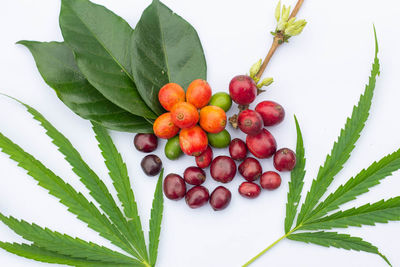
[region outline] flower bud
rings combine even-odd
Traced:
[[[289,25],[288,26],[285,31],[285,34],[291,36],[295,36],[300,34],[303,30],[307,23],[305,20],[299,20],[294,22]]]
[[[260,58],[259,61],[258,60],[255,64],[254,63],[250,69],[250,77],[253,78],[254,78],[256,74],[257,74],[260,69],[262,62],[262,61]]]
[[[272,84],[274,80],[273,79],[272,77],[268,77],[270,78],[266,78],[261,81],[262,82],[257,85],[257,86],[259,89],[263,87],[264,86],[268,86]]]
[[[279,1],[276,7],[275,12],[275,17],[277,22],[279,22],[281,14],[281,1]]]

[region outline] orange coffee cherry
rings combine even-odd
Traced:
[[[199,120],[199,114],[197,109],[192,104],[185,102],[180,102],[176,104],[175,104],[171,110],[172,118],[173,123],[180,128],[190,128],[196,125]]]
[[[203,108],[202,108],[200,112],[200,126],[206,131],[210,133],[218,133],[222,131],[225,127],[227,122],[227,118],[226,114],[222,108],[215,106],[207,106]]]
[[[188,102],[192,104],[197,108],[201,108],[207,105],[208,104],[210,100],[212,95],[212,91],[209,85],[205,80],[197,79],[192,82],[189,86],[187,90],[186,95],[187,102]]]
[[[179,135],[180,146],[182,150],[185,154],[194,156],[198,156],[207,149],[208,145],[208,143],[207,134],[202,130],[200,126],[195,126],[191,128],[182,129]]]
[[[156,119],[153,125],[153,129],[154,133],[157,137],[165,139],[169,139],[173,137],[178,133],[180,129],[175,125],[174,124],[172,120],[171,113],[169,112],[161,115]]]
[[[182,87],[179,85],[175,83],[168,83],[161,88],[158,94],[158,98],[160,103],[167,111],[171,111],[172,107],[177,103],[186,101],[185,100],[185,93]]]

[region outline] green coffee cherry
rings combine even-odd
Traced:
[[[218,92],[220,93],[215,93],[212,97],[208,105],[217,106],[221,108],[226,112],[229,110],[232,104],[232,100],[229,94],[228,94],[224,92]]]
[[[165,154],[168,159],[173,160],[178,159],[182,153],[179,142],[179,137],[178,135],[168,140],[165,146],[165,151],[164,149]]]
[[[215,134],[209,133],[207,134],[209,143],[212,146],[216,148],[224,148],[230,145],[231,137],[228,131],[226,130],[224,130],[220,132]]]

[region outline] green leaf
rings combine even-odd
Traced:
[[[344,129],[341,130],[339,138],[334,144],[331,154],[327,156],[324,165],[320,167],[317,178],[313,180],[311,188],[306,197],[305,201],[302,206],[297,222],[298,226],[300,224],[309,218],[313,208],[317,205],[319,200],[324,194],[329,186],[332,182],[335,175],[342,169],[344,164],[348,159],[352,150],[353,150],[368,117],[374,91],[377,76],[379,75],[380,66],[378,56],[378,43],[375,31],[375,43],[376,45],[374,62],[372,68],[371,75],[369,79],[369,83],[366,87],[364,93],[360,98],[357,106],[354,107],[351,117],[347,119]]]
[[[299,241],[307,243],[311,243],[326,247],[333,247],[340,248],[348,250],[362,251],[376,254],[383,258],[390,266],[392,266],[386,257],[379,252],[378,248],[367,242],[358,237],[354,237],[346,234],[341,234],[334,232],[326,232],[322,231],[318,232],[308,232],[288,235],[288,239]]]
[[[131,186],[126,165],[122,159],[106,129],[93,122],[93,129],[96,135],[96,138],[99,143],[99,147],[105,160],[105,163],[109,171],[109,175],[113,181],[113,184],[117,192],[117,195],[123,206],[125,215],[128,219],[128,226],[133,238],[133,244],[141,256],[146,260],[148,260],[147,250],[145,243],[144,236],[140,219],[138,212],[137,206]]]
[[[304,183],[303,181],[306,173],[305,168],[306,159],[305,158],[305,153],[302,134],[297,118],[294,116],[296,127],[297,134],[296,157],[297,160],[295,168],[291,171],[291,179],[289,182],[289,191],[287,197],[286,211],[285,226],[285,233],[289,232],[292,226],[294,219],[296,215]]]
[[[76,238],[75,239],[67,235],[52,231],[46,228],[45,229],[35,224],[30,224],[22,220],[20,221],[12,217],[7,217],[0,213],[0,220],[16,233],[27,240],[34,242],[34,244],[47,250],[73,257],[97,261],[119,263],[140,263],[138,261],[99,245]]]
[[[79,68],[90,83],[108,99],[115,104],[133,114],[148,118],[156,118],[156,116],[145,103],[140,96],[133,80],[130,59],[131,41],[133,30],[123,19],[102,6],[94,4],[87,0],[62,0],[60,19],[60,25],[65,42],[70,46],[74,52],[76,61]]]
[[[386,156],[379,161],[374,163],[366,169],[364,169],[353,178],[349,179],[344,185],[339,186],[335,192],[331,194],[315,208],[309,220],[313,220],[324,216],[327,212],[338,209],[340,205],[355,199],[358,196],[369,191],[370,188],[379,184],[381,180],[389,176],[395,171],[400,169],[400,149],[395,152]]]
[[[155,266],[158,252],[159,238],[161,230],[162,217],[163,213],[163,194],[162,190],[163,174],[164,171],[162,170],[159,176],[155,192],[152,206],[150,222],[149,241],[149,246],[150,262],[151,266]]]
[[[28,105],[14,98],[10,97],[26,107],[29,113],[33,115],[34,119],[41,123],[41,126],[46,130],[46,134],[51,138],[53,143],[57,146],[60,152],[64,155],[66,160],[72,167],[75,174],[80,177],[81,182],[88,188],[91,195],[100,205],[101,209],[108,215],[110,219],[117,227],[125,237],[136,243],[136,239],[128,225],[128,222],[118,207],[106,186],[97,175],[83,160],[79,152],[75,149],[67,138],[61,133],[35,109]],[[145,254],[140,257],[140,255],[136,254],[142,260],[147,258],[146,249],[144,251]]]
[[[158,100],[158,92],[163,85],[170,82],[178,83],[185,89],[194,79],[206,79],[206,63],[202,47],[196,31],[189,23],[172,11],[158,0],[154,0],[150,6],[144,11],[141,18],[136,27],[133,35],[132,48],[132,69],[136,84],[140,94],[148,106],[152,107],[153,111],[157,114],[161,114],[165,112]]]
[[[44,249],[35,245],[22,244],[12,243],[0,242],[0,248],[1,248],[13,254],[30,259],[42,262],[48,263],[61,264],[80,267],[106,267],[141,266],[133,263],[127,264],[107,263],[98,261],[86,260],[84,259],[71,257]]]
[[[107,128],[120,131],[137,132],[152,132],[152,125],[143,118],[132,114],[112,103],[94,88],[83,75],[76,64],[72,50],[65,43],[53,42],[48,43],[44,42],[26,41],[17,42],[27,47],[33,55],[38,69],[45,82],[56,91],[57,95],[60,99],[66,105],[74,112],[83,118],[97,122]]]
[[[31,177],[38,181],[40,186],[48,190],[50,194],[60,199],[60,202],[66,206],[70,212],[76,215],[79,219],[88,224],[88,226],[97,232],[102,236],[132,255],[136,254],[135,250],[133,250],[130,244],[126,239],[110,221],[96,208],[94,204],[88,201],[82,194],[77,192],[77,191],[37,160],[31,155],[15,144],[9,139],[0,133],[0,149],[12,159],[17,162],[19,166],[26,170]]]
[[[354,208],[347,210],[338,212],[333,214],[310,222],[301,227],[300,229],[314,230],[338,228],[345,228],[352,226],[360,227],[363,225],[375,225],[375,223],[387,223],[390,221],[400,221],[400,197],[396,197],[388,200],[382,200],[378,202],[371,204],[367,204],[360,207]]]

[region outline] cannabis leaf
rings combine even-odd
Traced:
[[[57,263],[78,266],[154,266],[157,254],[152,251],[158,246],[163,208],[163,197],[161,189],[162,179],[162,173],[159,178],[157,185],[152,214],[156,214],[150,223],[150,235],[157,237],[150,240],[149,247],[151,258],[149,259],[139,215],[127,172],[126,166],[106,130],[99,125],[93,122],[93,127],[112,179],[120,201],[124,208],[122,212],[105,185],[96,174],[85,162],[69,140],[50,123],[45,117],[32,107],[18,100],[14,99],[26,107],[28,111],[41,125],[70,165],[83,184],[88,188],[91,195],[100,206],[100,210],[80,193],[36,159],[0,132],[0,150],[7,154],[23,168],[44,188],[51,194],[59,199],[61,203],[68,207],[69,211],[74,214],[91,228],[120,248],[127,252],[130,256],[119,253],[102,246],[50,230],[28,222],[5,216],[0,213],[0,220],[19,235],[34,243],[31,245],[0,242],[0,247],[10,252],[27,258],[50,263]],[[157,231],[156,235],[151,233]]]
[[[358,103],[353,109],[351,117],[347,119],[345,126],[341,131],[338,140],[334,143],[332,151],[326,158],[325,162],[320,168],[317,176],[313,181],[310,190],[307,194],[305,200],[299,213],[297,213],[298,204],[300,200],[305,172],[304,168],[305,164],[303,142],[300,128],[295,116],[297,135],[297,145],[296,150],[298,162],[291,174],[291,180],[289,184],[288,200],[286,205],[285,234],[271,245],[243,265],[248,266],[282,240],[286,238],[296,241],[315,244],[327,247],[333,247],[372,253],[379,255],[391,266],[387,258],[379,251],[377,247],[365,241],[360,238],[341,233],[320,231],[326,229],[345,228],[353,226],[358,227],[365,225],[374,225],[378,223],[386,223],[390,221],[400,221],[400,196],[376,202],[372,204],[368,203],[364,205],[337,212],[329,215],[328,212],[338,210],[341,205],[355,199],[360,195],[368,192],[370,188],[380,183],[381,180],[400,169],[400,149],[372,164],[354,177],[349,179],[345,184],[340,186],[331,194],[323,200],[321,199],[334,179],[350,156],[351,151],[353,150],[368,117],[376,82],[376,78],[379,74],[380,70],[378,55],[378,43],[375,29],[374,27],[375,47],[375,57],[369,82],[360,98]],[[297,222],[292,229],[293,221],[297,214]],[[296,232],[309,230],[317,232]]]

